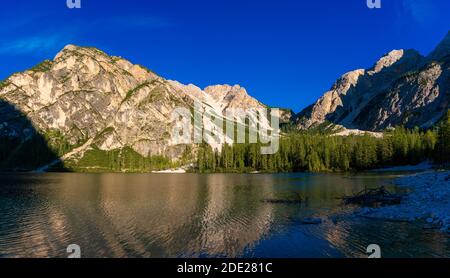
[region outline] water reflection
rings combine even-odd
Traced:
[[[298,174],[260,175],[227,175],[223,174],[207,175],[188,174],[184,175],[156,174],[129,175],[121,174],[70,174],[20,175],[2,174],[0,178],[0,210],[0,257],[66,257],[66,246],[73,243],[82,246],[82,256],[90,257],[317,257],[364,256],[367,244],[381,242],[385,247],[385,254],[392,256],[449,256],[449,240],[441,234],[414,229],[410,225],[395,223],[378,223],[362,219],[345,218],[341,221],[330,221],[332,215],[348,213],[340,206],[337,197],[359,191],[365,186],[374,186],[389,183],[389,177],[372,175],[364,176],[353,176]],[[296,191],[308,200],[302,205],[274,205],[260,201],[267,198],[276,198]],[[301,226],[300,219],[312,216],[327,219],[321,226]]]

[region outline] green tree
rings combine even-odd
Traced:
[[[436,153],[435,155],[437,162],[445,164],[450,162],[450,110],[449,110],[444,118],[439,125],[438,132],[438,139],[436,149]]]

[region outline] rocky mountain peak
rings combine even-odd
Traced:
[[[450,99],[447,94],[449,86],[448,79],[450,74],[447,61],[450,54],[450,37],[449,34],[426,60],[417,50],[393,50],[379,59],[372,68],[366,71],[359,70],[345,74],[334,84],[331,90],[327,92],[313,104],[296,116],[299,129],[305,129],[319,125],[327,121],[349,128],[367,130],[380,130],[398,125],[428,127],[437,121],[449,108]]]
[[[111,58],[111,57],[102,51],[96,48],[92,47],[86,47],[70,44],[65,46],[62,50],[57,53],[53,60],[56,61],[62,58],[67,58],[72,56],[76,56],[76,57],[85,55],[88,56],[94,57],[99,59],[104,58],[102,59],[107,58],[107,59]]]
[[[53,61],[53,66],[52,70],[63,76],[77,76],[78,80],[91,80],[95,78],[105,80],[105,75],[110,77],[115,76],[116,78],[106,79],[114,83],[121,83],[114,87],[122,87],[124,90],[118,90],[122,96],[129,90],[144,82],[159,79],[160,77],[148,69],[140,65],[134,64],[124,58],[115,56],[111,56],[104,52],[94,47],[84,47],[73,45],[67,45],[56,55]],[[114,92],[114,88],[109,88]]]
[[[347,73],[346,73],[338,79],[336,83],[332,85],[332,90],[334,90],[339,94],[344,94],[349,90],[351,86],[353,86],[358,82],[359,78],[365,74],[367,72],[363,69],[359,69],[357,70],[351,71]]]
[[[69,44],[65,46],[61,51],[57,53],[54,60],[55,60],[60,56],[64,54],[64,52],[74,51],[78,51],[76,50],[79,48],[81,47],[71,44]]]
[[[180,158],[186,147],[173,142],[170,135],[175,124],[171,114],[176,107],[192,108],[198,101],[202,106],[204,115],[220,115],[228,108],[259,108],[265,106],[247,94],[246,90],[238,85],[218,85],[209,87],[203,90],[193,84],[185,85],[178,82],[164,79],[143,66],[137,65],[121,57],[111,56],[96,48],[67,45],[51,60],[45,61],[26,71],[17,73],[0,83],[0,136],[14,137],[18,140],[28,140],[30,135],[28,131],[33,130],[50,138],[52,147],[64,146],[65,151],[60,159],[73,165],[91,166],[91,161],[84,161],[91,154],[109,157],[113,152],[121,156],[123,152],[134,155],[145,157],[161,155],[174,159]],[[204,129],[215,130],[214,122],[205,124]],[[225,140],[223,138],[212,147],[219,149]],[[21,113],[10,113],[12,107]]]
[[[204,89],[205,93],[209,94],[221,107],[223,110],[237,108],[243,109],[248,108],[258,108],[265,107],[260,102],[253,98],[247,93],[246,89],[238,85],[230,85],[226,84],[224,85],[215,85],[209,86]]]
[[[343,75],[333,84],[332,88],[321,97],[315,104],[310,106],[302,111],[301,113],[296,116],[298,126],[302,129],[307,129],[312,127],[325,121],[327,116],[328,115],[336,111],[339,107],[343,105],[343,99],[348,92],[356,85],[361,77],[365,75],[366,71],[363,69],[359,69],[347,73]]]
[[[220,100],[231,94],[235,95],[239,94],[240,95],[247,95],[247,90],[239,85],[230,85],[226,84],[220,85],[221,84],[218,85],[212,85],[205,88],[204,91],[209,94],[214,98],[218,100],[220,99]]]
[[[402,49],[398,50],[394,50],[388,53],[379,59],[374,66],[369,72],[370,74],[377,73],[381,71],[385,68],[392,66],[392,65],[400,60],[403,56],[405,51]]]
[[[422,62],[423,57],[418,51],[410,49],[405,50],[403,49],[398,50],[394,50],[381,57],[375,64],[372,68],[368,70],[367,74],[372,75],[377,74],[385,71],[391,69],[397,73],[399,67],[404,67],[402,68],[414,66]]]
[[[76,155],[82,156],[84,152],[93,149],[108,151],[129,147],[143,156],[162,154],[173,151],[168,144],[168,135],[171,126],[170,113],[175,105],[188,106],[183,93],[178,91],[165,80],[143,66],[136,65],[120,57],[110,56],[97,48],[68,45],[61,50],[52,61],[44,61],[27,71],[15,74],[6,80],[0,90],[0,99],[6,101],[0,105],[0,112],[7,108],[6,104],[13,105],[25,115],[39,132],[44,134],[53,133],[63,134],[64,138],[68,145],[76,147],[81,145],[86,147]],[[12,119],[8,121],[8,130],[4,129],[5,133],[21,137],[22,131],[18,120]]]

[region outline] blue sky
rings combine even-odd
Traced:
[[[291,108],[298,111],[313,102],[326,91],[339,76],[353,69],[370,67],[382,55],[393,49],[412,48],[419,50],[423,54],[428,54],[450,30],[450,0],[382,0],[382,9],[367,9],[366,0],[149,0],[81,0],[82,9],[67,9],[65,0],[3,0],[0,12],[0,80],[11,74],[31,67],[44,59],[53,58],[55,54],[67,44],[97,47],[112,55],[122,56],[135,63],[143,64],[166,78],[203,87],[213,84],[240,84],[248,89],[250,94],[268,105]]]

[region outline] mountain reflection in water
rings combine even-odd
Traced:
[[[450,243],[448,237],[435,231],[424,231],[408,223],[390,223],[350,217],[351,209],[340,207],[338,197],[354,193],[367,186],[388,185],[393,176],[375,174],[351,176],[325,174],[321,175],[307,174],[214,174],[210,175],[188,174],[94,174],[51,173],[47,174],[0,174],[0,257],[67,257],[66,248],[69,244],[80,244],[82,257],[349,257],[364,257],[367,245],[374,243],[381,245],[383,256],[400,257],[449,257]],[[284,198],[298,192],[307,200],[302,204],[272,204],[262,201],[268,198]],[[318,225],[302,225],[301,219],[305,217],[321,217],[325,223]]]

